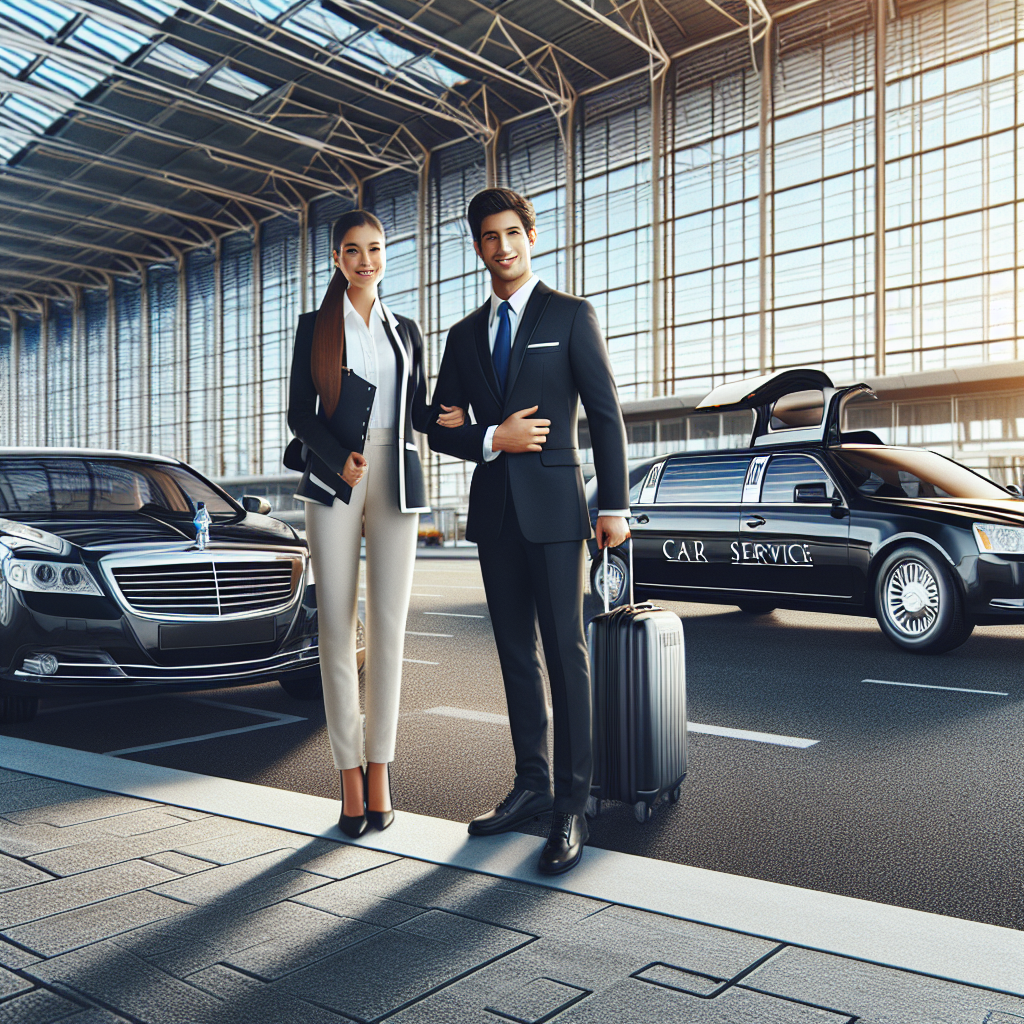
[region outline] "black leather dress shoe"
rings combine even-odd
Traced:
[[[538,868],[541,873],[552,875],[566,872],[575,866],[581,859],[583,847],[589,836],[585,816],[567,813],[555,812],[552,816],[552,822],[549,837],[539,859]]]
[[[546,792],[540,792],[519,788],[513,788],[494,810],[485,813],[475,818],[469,823],[468,830],[470,835],[479,836],[493,835],[509,831],[531,818],[549,812],[553,802],[551,795]]]

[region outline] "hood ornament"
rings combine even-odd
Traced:
[[[209,530],[211,522],[211,518],[204,501],[197,502],[197,510],[193,520],[193,524],[196,529],[196,537],[193,550],[204,551],[209,542]]]

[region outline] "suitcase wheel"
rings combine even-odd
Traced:
[[[603,802],[593,796],[588,797],[585,813],[586,817],[592,819],[599,817],[601,815],[603,807]]]
[[[668,795],[669,801],[674,804],[678,802],[680,798],[681,794],[681,786],[676,786]]]
[[[643,801],[638,801],[633,808],[636,819],[639,823],[644,823],[650,820],[653,815],[653,806]]]

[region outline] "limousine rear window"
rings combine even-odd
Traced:
[[[766,503],[792,503],[795,499],[795,489],[798,484],[823,483],[829,496],[835,492],[832,482],[822,468],[812,458],[802,455],[777,455],[772,458],[765,475],[760,501]]]
[[[700,503],[704,504],[737,503],[741,501],[744,481],[749,461],[747,456],[700,456],[671,460],[666,464],[655,500],[659,503]]]
[[[926,450],[892,449],[834,449],[833,452],[851,480],[861,493],[881,498],[1007,498],[1009,493],[993,482],[947,458]]]

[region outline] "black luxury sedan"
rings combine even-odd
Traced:
[[[40,696],[72,695],[110,696],[114,693],[202,689],[278,680],[293,697],[314,698],[321,694],[315,594],[305,541],[289,526],[268,516],[269,503],[248,495],[241,505],[184,463],[168,458],[89,449],[0,448],[0,724],[29,720],[36,712]]]
[[[941,653],[961,645],[976,626],[1024,622],[1024,499],[1016,486],[1004,487],[946,457],[927,450],[883,445],[871,431],[840,432],[844,406],[853,396],[872,394],[865,384],[836,389],[824,372],[801,368],[716,387],[697,407],[698,411],[752,410],[752,435],[748,448],[663,455],[631,470],[634,583],[637,600],[670,600],[733,604],[749,614],[766,614],[778,607],[875,616],[884,633],[901,648],[922,653]],[[628,601],[628,545],[610,552],[607,576],[611,604]],[[604,566],[591,541],[593,589],[603,596]],[[590,484],[591,515],[596,518],[596,493]]]

